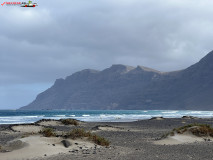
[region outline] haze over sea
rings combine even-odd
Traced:
[[[128,122],[140,120],[145,119],[149,119],[153,117],[161,117],[161,116],[165,118],[180,118],[183,116],[194,116],[202,118],[212,118],[213,116],[213,111],[192,111],[186,110],[188,111],[178,110],[82,110],[78,111],[70,110],[45,110],[40,111],[10,110],[0,110],[0,124],[11,124],[28,123],[32,123],[37,121],[41,119],[53,119],[72,118],[83,121],[92,122]]]

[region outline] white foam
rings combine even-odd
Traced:
[[[79,114],[74,112],[74,114],[70,113],[70,115],[62,114],[58,113],[58,115],[36,115],[30,116],[32,115],[20,116],[0,116],[0,124],[5,124],[26,123],[31,123],[39,120],[44,118],[49,119],[58,119],[70,117],[75,117],[75,119],[83,121],[94,122],[124,122],[135,121],[145,119],[149,119],[153,117],[175,118],[180,118],[183,116],[193,116],[203,118],[212,118],[213,116],[213,111],[180,111],[164,110],[160,111],[160,110],[151,111],[149,110],[145,111],[141,110],[142,111],[131,111],[133,112],[124,111],[100,112],[100,114],[97,113],[99,112],[84,112],[84,114]]]
[[[54,115],[54,117],[66,117],[66,115]]]
[[[23,118],[34,118],[43,117],[45,116],[23,116]]]
[[[169,114],[176,113],[179,111],[166,111],[161,113],[165,114]]]
[[[90,117],[90,115],[81,115],[84,117]]]
[[[202,113],[202,111],[191,111],[190,114],[201,114]],[[204,111],[203,112],[204,112]]]

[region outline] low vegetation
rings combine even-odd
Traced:
[[[165,138],[170,135],[170,136],[174,136],[175,133],[182,134],[186,132],[187,131],[191,132],[193,135],[201,137],[206,136],[208,136],[213,137],[213,128],[211,128],[211,126],[207,124],[201,124],[193,123],[195,124],[190,124],[177,128],[173,129],[173,131],[162,136],[161,138]]]
[[[210,127],[210,125],[204,125],[200,126],[196,128],[191,128],[190,130],[192,133],[193,134],[197,136],[201,136],[200,137],[204,136],[208,136],[213,137],[213,128]]]
[[[72,139],[80,138],[85,137],[90,137],[91,136],[91,132],[87,132],[83,129],[78,128],[74,129],[70,132],[69,132],[67,136],[71,138]]]
[[[54,134],[54,129],[50,128],[44,128],[43,130],[38,133],[40,133],[44,136],[47,137],[56,136],[55,132]]]
[[[102,146],[109,146],[110,142],[104,138],[95,134],[93,134],[88,138],[90,139],[95,143]]]
[[[35,134],[33,133],[26,133],[22,135],[21,138],[30,137],[28,136]]]
[[[95,134],[91,133],[92,132],[87,132],[83,129],[82,129],[76,128],[78,129],[73,129],[67,136],[73,139],[86,137],[90,140],[94,142],[96,144],[104,146],[109,146],[110,142],[104,138]]]
[[[60,121],[65,125],[75,125],[75,126],[79,125],[78,121],[74,119],[61,119]]]
[[[64,137],[73,139],[82,138],[88,138],[88,140],[90,140],[96,144],[103,146],[109,146],[110,142],[104,138],[100,136],[90,132],[91,131],[85,131],[84,129],[78,128],[76,128],[67,133],[62,135]],[[38,133],[40,133],[44,136],[47,137],[56,136],[55,132],[54,134],[54,129],[50,128],[44,128],[43,130]]]

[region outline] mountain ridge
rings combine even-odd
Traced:
[[[213,110],[213,85],[213,51],[208,54],[197,63],[183,70],[170,72],[161,72],[147,67],[141,66],[134,67],[120,64],[114,65],[101,71],[89,69],[86,69],[75,73],[63,79],[57,79],[52,87],[39,94],[33,102],[28,105],[21,108],[22,109],[71,109],[75,110],[106,109],[179,109],[206,110]]]

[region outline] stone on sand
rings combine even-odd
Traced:
[[[61,143],[65,146],[63,147],[69,148],[67,147],[71,146],[71,143],[67,140],[62,140]]]

